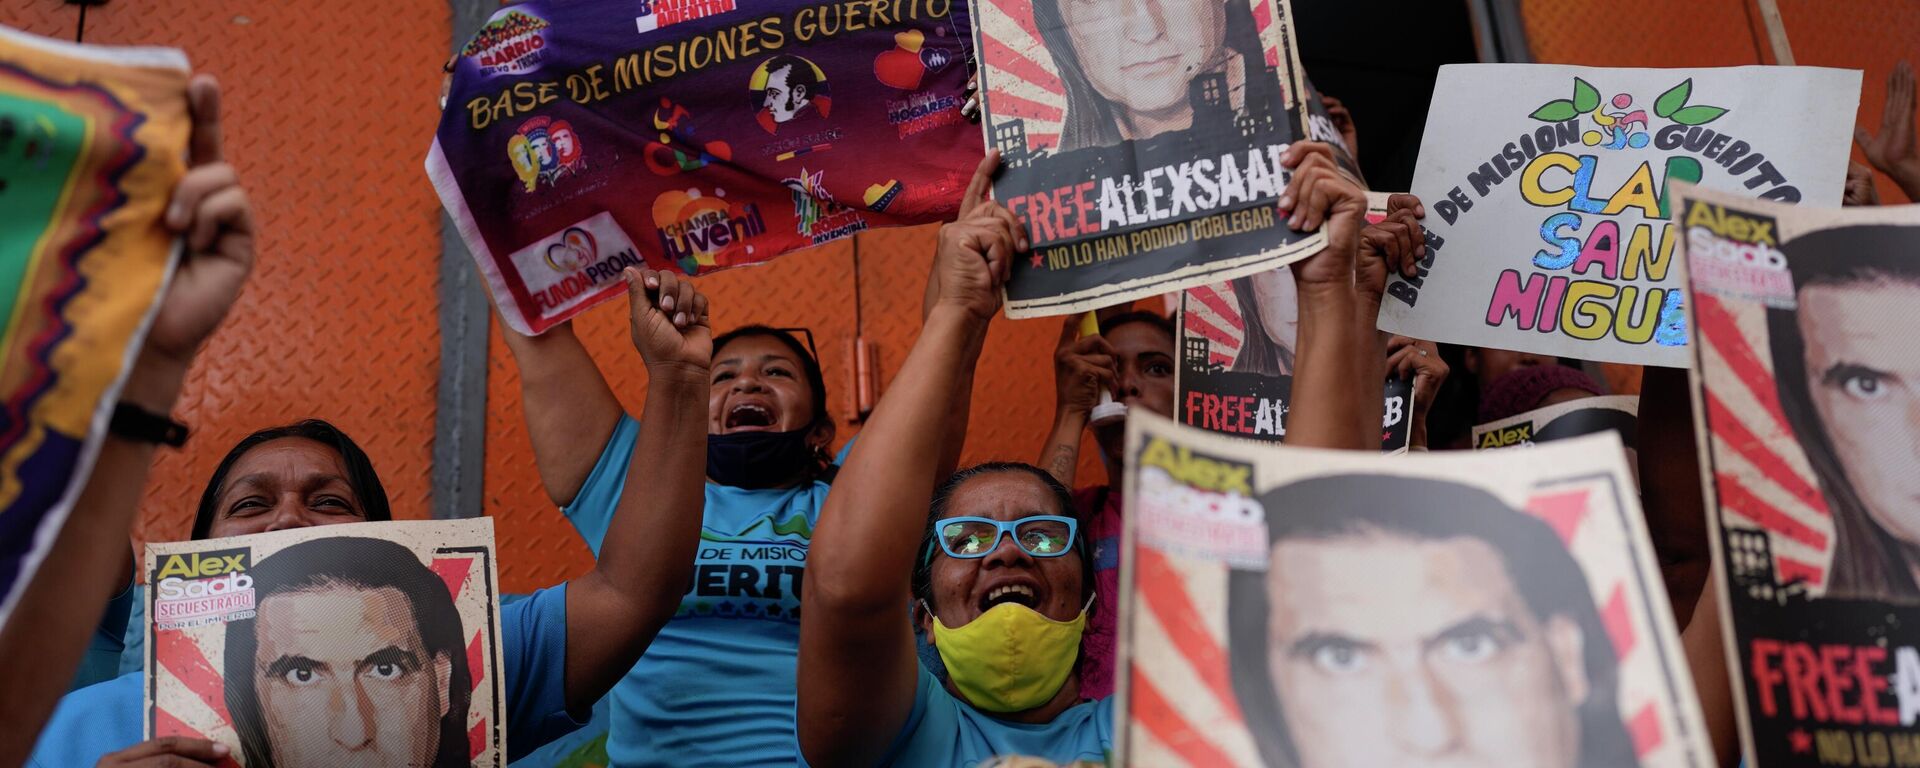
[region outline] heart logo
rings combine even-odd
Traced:
[[[550,267],[560,273],[570,273],[583,268],[592,261],[597,254],[597,243],[588,231],[577,227],[571,227],[563,235],[561,241],[551,244],[547,250],[546,259]]]

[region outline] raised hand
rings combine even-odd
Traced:
[[[1441,358],[1437,346],[1432,342],[1396,335],[1391,338],[1388,345],[1389,355],[1387,363],[1389,374],[1397,378],[1412,377],[1412,395],[1410,444],[1426,447],[1426,418],[1440,389],[1450,374],[1450,366]]]
[[[1920,151],[1916,151],[1915,115],[1916,87],[1913,67],[1904,59],[1896,65],[1887,80],[1887,94],[1878,135],[1869,134],[1863,127],[1856,127],[1855,139],[1869,163],[1879,170],[1892,176],[1912,195],[1914,190],[1908,187],[1911,180],[1920,179]]]
[[[988,198],[992,176],[998,167],[1000,153],[994,149],[981,161],[962,199],[959,218],[940,229],[932,276],[935,306],[948,305],[962,308],[977,319],[988,320],[998,309],[1001,302],[1000,289],[1010,273],[1012,259],[1029,248],[1025,227],[1011,211]]]
[[[1878,206],[1880,202],[1874,180],[1872,169],[1862,163],[1849,161],[1843,194],[1843,206]]]
[[[1117,380],[1115,351],[1109,342],[1099,335],[1076,337],[1082,315],[1075,314],[1066,316],[1054,356],[1057,412],[1088,415],[1099,402],[1102,391],[1111,391]]]
[[[628,267],[623,272],[629,295],[630,332],[633,343],[650,370],[668,367],[698,373],[703,381],[711,365],[712,337],[707,298],[691,282],[668,271]]]
[[[1362,232],[1358,269],[1363,273],[1360,280],[1363,287],[1368,287],[1376,298],[1383,290],[1387,270],[1393,270],[1408,278],[1416,275],[1419,262],[1425,253],[1425,233],[1421,223],[1425,213],[1423,202],[1413,194],[1394,194],[1388,198],[1388,216],[1380,223],[1367,225]]]
[[[164,217],[165,225],[186,237],[186,254],[175,272],[146,339],[144,356],[176,364],[183,369],[200,345],[226,317],[254,263],[255,226],[250,201],[232,166],[223,161],[219,86],[211,76],[198,75],[189,84],[188,93],[192,119],[188,171],[177,185]]]
[[[145,741],[123,750],[105,755],[98,763],[98,768],[187,768],[191,766],[212,766],[232,763],[227,759],[231,750],[226,745],[207,740],[177,736],[167,736]]]
[[[1350,287],[1354,285],[1357,248],[1367,206],[1365,195],[1359,186],[1337,167],[1332,146],[1318,142],[1296,142],[1287,149],[1281,163],[1294,172],[1278,203],[1279,208],[1289,213],[1289,227],[1297,231],[1314,231],[1326,224],[1327,244],[1319,253],[1292,264],[1297,285],[1302,292],[1329,286]]]

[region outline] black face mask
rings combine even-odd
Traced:
[[[814,450],[807,440],[810,428],[785,432],[753,431],[709,436],[707,446],[707,476],[718,484],[751,489],[770,488],[792,480],[814,465],[816,460]]]

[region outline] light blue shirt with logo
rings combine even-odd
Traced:
[[[1041,758],[1061,766],[1104,766],[1109,763],[1113,745],[1113,707],[1111,698],[1077,704],[1045,724],[1025,724],[996,719],[952,695],[924,665],[919,670],[918,686],[912,712],[882,765],[922,768],[981,768],[1011,757]]]
[[[818,481],[794,488],[753,490],[707,483],[699,547],[690,586],[674,618],[658,634],[642,658],[613,690],[608,755],[614,766],[790,766],[799,764],[794,713],[796,694],[795,668],[799,631],[801,581],[811,536],[830,486]],[[594,469],[565,514],[597,556],[622,492],[640,423],[623,414]]]

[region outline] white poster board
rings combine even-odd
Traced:
[[[1862,75],[1856,70],[1761,66],[1689,69],[1626,69],[1514,64],[1466,64],[1441,67],[1411,189],[1426,203],[1429,250],[1417,278],[1391,277],[1377,324],[1381,330],[1429,340],[1607,362],[1680,367],[1688,365],[1684,280],[1676,255],[1680,229],[1669,223],[1669,183],[1675,181],[1783,202],[1839,205]]]

